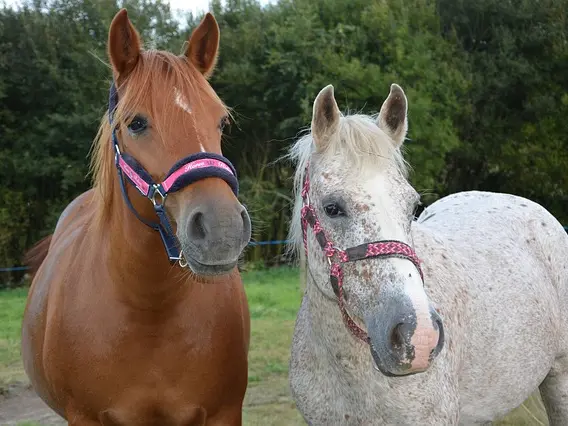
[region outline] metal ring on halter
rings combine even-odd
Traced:
[[[180,254],[178,260],[180,267],[184,268],[188,266],[188,264],[187,260],[186,260],[182,250],[181,249]]]
[[[166,195],[162,194],[157,185],[154,185],[154,191],[152,195],[151,200],[154,206],[158,205],[160,206],[164,204],[166,197]],[[156,198],[156,194],[158,194],[159,195],[161,199],[160,203],[157,203]]]

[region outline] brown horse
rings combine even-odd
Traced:
[[[120,10],[114,18],[109,30],[108,51],[113,73],[109,110],[103,119],[94,146],[93,164],[94,187],[71,202],[61,215],[53,235],[43,240],[27,254],[34,276],[23,321],[22,334],[22,355],[26,371],[38,395],[71,425],[238,425],[242,424],[242,405],[247,385],[247,361],[250,331],[250,312],[236,263],[250,238],[250,218],[236,197],[238,187],[234,168],[221,153],[221,134],[229,113],[207,81],[216,63],[220,32],[215,18],[209,13],[191,35],[183,56],[162,51],[142,50],[140,37],[128,18],[126,10]]]

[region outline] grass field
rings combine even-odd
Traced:
[[[249,386],[245,402],[244,417],[244,425],[283,426],[305,425],[289,395],[287,376],[289,353],[294,322],[301,298],[298,270],[291,268],[279,268],[269,270],[248,272],[243,274],[251,314],[252,332],[249,360]],[[26,381],[19,355],[21,317],[23,312],[27,290],[21,287],[20,289],[0,291],[0,388],[14,382]],[[534,397],[518,408],[503,421],[496,424],[502,426],[507,425],[524,426],[548,424],[539,399]],[[19,426],[34,426],[34,423],[23,423]]]

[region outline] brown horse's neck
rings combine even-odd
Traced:
[[[136,307],[147,309],[157,305],[164,306],[164,302],[175,299],[187,286],[188,274],[183,271],[179,265],[171,265],[158,232],[141,222],[128,207],[122,195],[119,182],[119,177],[115,173],[115,178],[112,184],[112,191],[109,191],[110,200],[100,200],[101,203],[111,203],[105,207],[108,213],[100,225],[105,236],[104,245],[109,248],[106,252],[106,264],[115,288],[122,300]],[[126,183],[127,193],[134,207],[140,216],[152,222],[157,221],[151,202],[140,195],[132,185]]]

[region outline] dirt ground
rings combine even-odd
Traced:
[[[6,392],[0,396],[0,425],[5,426],[12,426],[33,423],[48,426],[64,426],[68,423],[53,412],[28,386],[22,385],[14,385]]]
[[[300,426],[305,424],[295,407],[289,393],[287,379],[282,377],[273,377],[263,382],[251,385],[247,391],[243,413],[243,424],[250,426]],[[53,412],[34,392],[27,384],[16,384],[6,388],[0,388],[0,426],[66,426],[67,422]]]
[[[295,426],[305,424],[296,409],[288,393],[285,380],[277,379],[249,388],[245,401],[243,421],[247,426]],[[67,426],[66,422],[47,407],[28,385],[18,384],[11,387],[0,395],[0,426]],[[494,426],[547,426],[548,422],[539,397],[535,395],[514,411],[506,419],[494,423]]]

